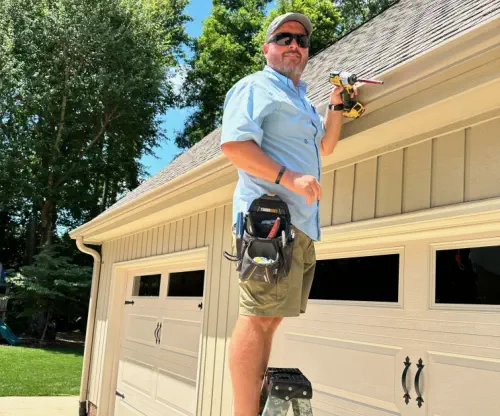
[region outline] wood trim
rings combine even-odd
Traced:
[[[423,211],[397,215],[324,228],[322,232],[322,241],[316,243],[317,251],[323,251],[327,249],[323,246],[334,244],[335,249],[339,248],[339,243],[349,243],[345,246],[355,247],[362,243],[377,241],[378,245],[386,241],[394,243],[401,236],[404,241],[427,238],[434,234],[441,236],[447,233],[453,235],[473,234],[479,230],[487,231],[500,230],[500,197],[483,201],[464,203],[451,206],[434,208]]]

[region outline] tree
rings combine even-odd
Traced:
[[[350,32],[368,20],[372,18],[397,2],[399,0],[338,0],[334,2],[343,17],[342,31],[344,34]]]
[[[188,119],[184,130],[176,138],[176,144],[180,147],[185,149],[192,146],[207,134],[217,127],[221,117],[222,105],[227,90],[239,79],[256,69],[253,57],[260,51],[253,41],[255,34],[259,31],[265,15],[265,6],[272,0],[240,0],[236,1],[220,0],[214,0],[212,14],[205,21],[202,35],[197,39],[193,41],[194,56],[187,62],[187,73],[182,92],[185,106],[198,108]]]
[[[340,18],[330,0],[320,0],[280,1],[278,8],[266,18],[265,7],[271,0],[253,0],[225,1],[214,1],[213,13],[205,22],[202,35],[194,41],[194,56],[188,63],[188,69],[183,90],[185,98],[184,105],[196,108],[187,121],[184,131],[177,135],[176,144],[182,148],[189,148],[203,138],[220,124],[224,99],[227,92],[234,83],[245,76],[262,68],[265,62],[262,55],[262,45],[265,39],[265,31],[271,20],[279,14],[291,11],[306,12],[311,18],[315,27],[313,53],[334,41],[337,35],[336,27]]]
[[[17,314],[20,318],[24,317],[43,316],[43,326],[39,341],[44,341],[49,325],[53,320],[62,317],[68,320],[72,320],[85,314],[88,302],[92,271],[91,267],[84,267],[71,263],[72,258],[60,255],[61,246],[54,244],[36,256],[33,264],[29,266],[24,266],[21,271],[8,278],[9,283],[13,285],[14,289],[8,297],[15,305],[21,303],[22,307]]]
[[[113,0],[63,0],[42,2],[34,0],[5,0],[0,3],[0,135],[0,152],[9,162],[6,174],[16,182],[15,186],[1,181],[0,194],[24,198],[25,209],[35,227],[29,247],[52,243],[57,225],[75,226],[96,215],[114,203],[121,193],[138,185],[144,172],[137,159],[157,145],[162,136],[157,116],[176,103],[170,68],[175,67],[182,56],[182,44],[188,40],[183,24],[190,19],[182,12],[188,0],[145,0],[141,2]]]

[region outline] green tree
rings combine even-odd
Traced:
[[[177,145],[182,148],[189,148],[218,126],[222,111],[221,105],[228,89],[239,79],[255,70],[254,56],[260,51],[252,40],[260,28],[265,15],[265,7],[272,0],[214,0],[212,14],[205,20],[202,35],[193,41],[193,56],[187,63],[187,73],[182,93],[184,97],[184,106],[197,108],[187,120],[184,130],[176,138]]]
[[[23,267],[21,271],[8,278],[9,283],[15,287],[8,297],[13,304],[15,309],[19,310],[17,318],[43,316],[43,323],[39,341],[44,341],[49,323],[62,317],[67,320],[73,320],[86,312],[88,302],[92,271],[91,267],[84,267],[72,263],[72,258],[60,255],[61,246],[54,244],[35,256],[33,265]],[[20,303],[22,307],[15,308]]]
[[[188,63],[188,69],[183,90],[185,98],[184,105],[196,108],[188,119],[184,129],[176,138],[176,144],[182,148],[189,148],[218,126],[221,120],[225,95],[234,83],[245,76],[263,68],[265,62],[262,55],[262,45],[265,39],[265,31],[271,20],[279,14],[294,10],[308,14],[315,26],[312,53],[323,48],[334,41],[338,34],[337,27],[341,18],[329,0],[314,0],[280,1],[278,7],[266,17],[265,8],[270,0],[249,0],[227,1],[215,0],[212,14],[205,22],[202,35],[194,41],[194,56]]]
[[[145,0],[141,2],[124,0],[49,0],[3,0],[0,4],[0,152],[8,161],[5,174],[16,184],[1,182],[0,193],[15,198],[24,198],[25,209],[36,229],[27,236],[38,237],[37,241],[30,240],[30,247],[52,243],[58,225],[75,226],[94,216],[114,203],[121,193],[138,185],[144,172],[138,160],[144,154],[149,152],[162,138],[158,117],[177,102],[172,83],[172,70],[182,56],[182,44],[188,40],[183,26],[190,18],[182,13],[188,0]]]
[[[343,17],[342,30],[343,34],[350,32],[368,20],[372,18],[397,2],[399,0],[335,0],[335,4]]]

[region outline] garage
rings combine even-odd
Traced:
[[[500,412],[500,255],[500,3],[487,1],[468,3],[447,0],[437,9],[429,1],[401,2],[312,58],[304,75],[317,112],[324,113],[329,89],[327,75],[333,67],[351,65],[365,76],[384,80],[384,86],[362,86],[359,100],[368,106],[364,116],[346,124],[334,154],[322,158],[320,212],[322,240],[315,243],[318,264],[306,315],[285,320],[275,335],[270,366],[300,368],[312,383],[314,416],[497,416]],[[151,179],[123,197],[113,208],[70,233],[82,249],[96,257],[91,305],[96,315],[88,331],[82,390],[90,415],[156,415],[232,416],[232,389],[227,354],[238,313],[238,274],[222,253],[232,247],[232,197],[239,174],[220,150],[219,127]],[[356,62],[351,62],[353,44],[362,49]],[[102,247],[99,254],[85,246],[94,244]]]
[[[318,271],[308,311],[303,317],[287,320],[276,335],[280,345],[273,350],[272,365],[288,367],[297,366],[313,381],[314,390],[313,405],[314,415],[411,415],[415,414],[463,416],[470,415],[495,415],[500,413],[500,401],[497,393],[500,386],[500,337],[498,288],[500,259],[499,215],[485,206],[486,212],[469,216],[457,209],[454,225],[444,228],[434,226],[436,220],[421,218],[416,225],[381,226],[376,235],[369,229],[343,234],[344,241],[332,237],[332,242],[318,246]],[[381,234],[386,243],[379,244]],[[360,285],[370,290],[358,289]]]
[[[130,269],[126,268],[122,279],[125,279],[125,296],[119,349],[115,415],[153,415],[195,415],[199,356],[203,316],[203,296],[205,277],[205,271],[198,267],[166,266],[162,267]]]

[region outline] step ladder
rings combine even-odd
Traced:
[[[260,416],[286,416],[291,403],[294,416],[313,416],[310,400],[312,397],[312,386],[310,382],[302,373],[299,369],[293,368],[268,368],[264,377],[260,398]]]

